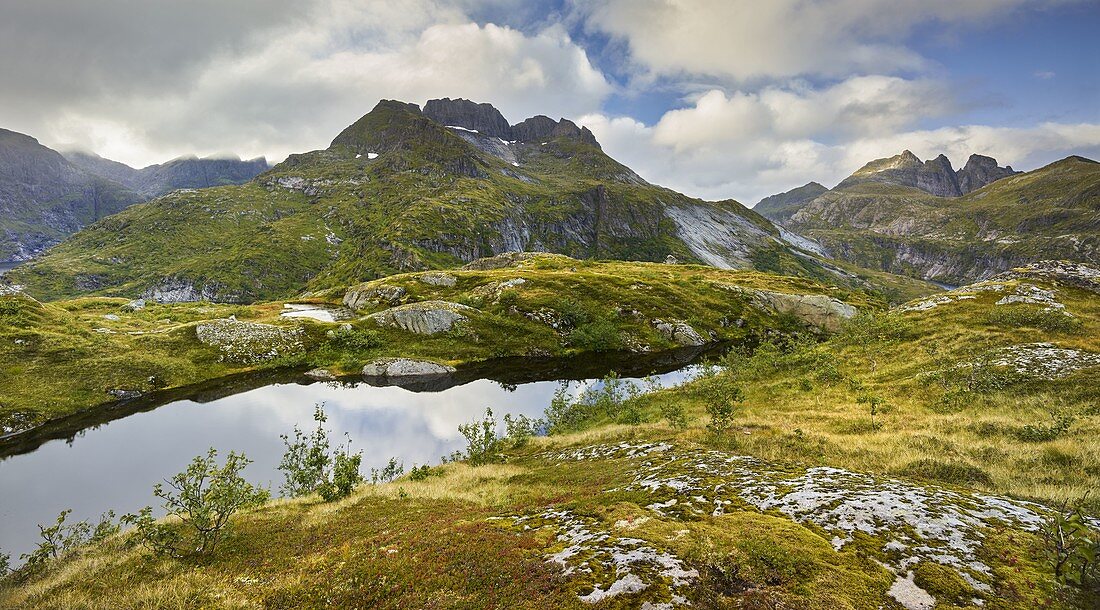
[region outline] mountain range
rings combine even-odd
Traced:
[[[817,241],[829,256],[863,267],[955,285],[989,277],[1003,271],[1042,259],[1064,259],[1095,263],[1100,261],[1100,163],[1075,155],[1027,173],[1016,172],[1010,167],[1000,167],[993,158],[973,154],[962,169],[955,171],[944,154],[924,163],[907,150],[899,155],[870,162],[829,190],[816,182],[760,201],[753,209],[784,227]]]
[[[203,299],[248,302],[325,289],[404,271],[449,267],[507,251],[540,250],[587,258],[663,261],[670,256],[681,261],[835,279],[830,266],[806,252],[803,241],[735,201],[704,202],[649,183],[604,153],[592,133],[568,120],[537,116],[512,125],[491,105],[442,98],[419,105],[387,100],[337,135],[327,149],[294,155],[244,185],[177,191],[101,221],[11,275],[29,291],[51,298],[93,293],[173,300]]]
[[[78,152],[60,153],[41,144],[35,138],[0,128],[0,262],[29,260],[83,227],[134,204],[182,188],[197,188],[245,182],[269,167],[263,158],[251,160],[185,157],[139,170],[89,153]]]

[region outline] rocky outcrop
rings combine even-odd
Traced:
[[[573,138],[599,148],[599,145],[591,131],[586,127],[579,127],[570,120],[563,118],[557,121],[543,115],[539,115],[525,120],[513,126],[512,131],[513,139],[523,142],[536,142],[547,141],[558,137]]]
[[[844,321],[856,315],[858,311],[854,306],[826,295],[792,294],[762,290],[752,290],[752,301],[754,305],[780,313],[793,315],[807,324],[833,333],[840,329]]]
[[[999,167],[995,158],[976,154],[972,154],[965,165],[957,173],[958,181],[961,192],[965,194],[981,188],[995,181],[1021,172],[1014,171],[1011,166]]]
[[[209,187],[244,183],[270,168],[265,158],[261,157],[245,161],[235,157],[217,157],[199,158],[195,156],[180,157],[167,162],[138,169],[86,152],[72,151],[64,153],[65,158],[75,165],[89,172],[115,181],[139,193],[146,198],[154,198],[177,189]]]
[[[206,301],[228,303],[245,302],[239,295],[227,293],[222,286],[216,283],[205,283],[197,285],[194,281],[178,277],[164,278],[159,284],[147,288],[140,297],[144,300],[150,300],[160,303],[173,303]]]
[[[498,110],[489,103],[477,103],[461,98],[455,99],[443,98],[428,100],[423,109],[423,114],[429,118],[445,126],[455,126],[475,131],[488,136],[501,138],[507,140],[512,140],[512,129],[508,122]]]
[[[199,342],[219,349],[224,360],[247,364],[256,363],[299,352],[303,349],[303,334],[301,328],[289,328],[266,324],[238,321],[231,318],[200,323],[195,328],[196,336]]]
[[[450,331],[456,324],[468,320],[467,314],[477,310],[465,305],[444,301],[424,301],[395,307],[367,316],[371,320],[382,326],[392,327],[423,335],[433,335]]]
[[[376,360],[364,366],[361,374],[366,377],[414,377],[447,375],[456,371],[454,367],[426,361],[403,358],[389,358]]]
[[[569,258],[562,255],[552,254],[541,252],[534,252],[518,251],[516,252],[505,252],[494,256],[477,259],[463,266],[462,270],[482,271],[516,267],[522,267],[524,263],[534,260],[541,257],[557,257],[563,259]]]
[[[703,345],[707,342],[693,327],[682,320],[668,320],[656,319],[651,322],[655,329],[665,338],[681,346],[699,346]]]
[[[901,154],[888,158],[875,160],[867,164],[837,185],[836,189],[844,189],[860,184],[877,182],[917,188],[934,195],[944,197],[957,197],[962,195],[957,176],[947,156],[941,155],[924,163],[910,151],[905,149]]]
[[[457,284],[457,279],[454,275],[444,272],[428,272],[417,275],[417,280],[422,283],[433,286],[440,287],[453,287]]]
[[[355,311],[366,309],[372,306],[385,305],[393,306],[399,304],[406,295],[406,291],[404,287],[385,284],[363,284],[358,286],[350,288],[345,295],[343,302],[346,307]]]

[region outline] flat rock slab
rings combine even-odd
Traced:
[[[434,376],[443,375],[455,372],[456,368],[432,362],[403,358],[376,360],[366,365],[362,370],[362,374],[367,377],[401,377]]]

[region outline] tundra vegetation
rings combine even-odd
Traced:
[[[1100,301],[1090,287],[1034,269],[947,293],[894,310],[857,316],[826,337],[799,328],[761,335],[754,349],[733,350],[690,382],[669,389],[630,387],[613,375],[580,395],[558,392],[542,417],[497,419],[492,410],[461,428],[469,447],[438,465],[422,465],[400,475],[395,460],[374,485],[356,485],[346,498],[330,503],[317,494],[242,507],[229,520],[233,531],[200,561],[164,558],[135,543],[141,530],[107,535],[7,577],[0,601],[13,608],[84,608],[176,606],[296,608],[329,605],[465,607],[474,604],[540,608],[635,607],[645,602],[704,607],[882,607],[1089,608],[1100,602],[1096,576],[1097,498],[1088,492],[1100,486],[1099,397],[1092,354],[1100,353]],[[998,307],[1042,307],[1025,303],[995,304],[1023,282],[1053,292],[1059,308],[1079,322],[1056,334],[1022,320],[1009,324],[988,318]],[[169,518],[164,525],[184,532],[182,523]]]

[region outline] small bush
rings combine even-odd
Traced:
[[[909,463],[899,472],[903,475],[939,481],[962,486],[991,486],[993,482],[991,476],[982,469],[965,463],[952,461],[941,461],[930,458],[926,458]]]
[[[733,426],[736,407],[745,400],[742,390],[735,384],[734,380],[725,375],[720,374],[703,381],[701,389],[706,411],[710,418],[707,429],[716,434],[723,434]]]
[[[285,481],[280,490],[283,495],[289,497],[299,497],[318,492],[324,501],[331,501],[347,497],[363,479],[360,470],[362,458],[361,452],[351,453],[351,440],[347,437],[347,444],[330,452],[328,432],[324,427],[327,417],[324,412],[323,404],[317,404],[314,411],[314,419],[318,427],[308,436],[295,425],[293,439],[287,435],[280,436],[287,447],[278,469],[284,472]]]
[[[377,331],[352,327],[349,329],[331,331],[331,341],[336,347],[353,352],[364,352],[379,347],[383,344],[382,336]]]
[[[48,526],[38,525],[42,540],[32,553],[21,555],[20,559],[24,560],[26,569],[35,570],[51,560],[55,560],[86,544],[98,542],[120,531],[120,525],[114,522],[115,513],[111,510],[103,514],[97,524],[93,525],[86,520],[71,524],[65,522],[71,513],[72,509],[66,509],[59,514],[54,524]],[[0,570],[1,577],[6,570]]]
[[[10,554],[0,552],[0,580],[4,579],[10,573],[11,569],[11,558]]]
[[[899,313],[893,312],[880,312],[864,311],[846,321],[839,336],[839,340],[843,343],[866,348],[873,345],[889,344],[912,338],[914,332],[912,323]]]
[[[1047,425],[1040,424],[1036,425],[1028,424],[1022,427],[1016,434],[1017,438],[1024,442],[1045,442],[1054,440],[1066,433],[1074,422],[1074,418],[1070,416],[1061,414],[1052,414],[1052,420],[1051,424]]]
[[[687,428],[688,424],[684,408],[680,402],[675,401],[661,402],[660,408],[661,416],[674,428],[682,430]]]
[[[123,521],[134,525],[139,539],[155,553],[181,558],[195,555],[202,556],[212,554],[229,529],[231,517],[239,511],[265,503],[269,498],[268,491],[248,483],[240,473],[251,461],[241,454],[230,451],[223,466],[217,464],[217,451],[211,448],[206,455],[194,458],[187,469],[166,481],[167,489],[162,483],[154,486],[154,495],[162,500],[167,515],[180,519],[178,524],[159,522],[152,518],[152,507],[145,507],[136,515],[126,515]]]
[[[871,427],[872,431],[877,429],[875,420],[875,416],[883,411],[883,409],[887,406],[885,400],[880,396],[871,392],[864,390],[857,395],[857,404],[865,405],[869,413]]]
[[[587,351],[612,351],[622,349],[623,345],[622,336],[614,322],[604,319],[598,319],[576,327],[568,334],[568,341],[571,346]]]
[[[399,463],[396,457],[391,457],[385,466],[381,469],[371,468],[371,480],[372,484],[387,483],[394,481],[404,473],[404,468],[403,463]]]
[[[570,398],[567,385],[563,384],[556,392],[549,407],[545,410],[545,427],[550,434],[557,434],[583,429],[605,419],[621,423],[636,424],[642,420],[636,399],[645,390],[636,383],[622,381],[614,371],[605,376],[599,385],[587,388],[575,399]],[[646,385],[651,389],[659,387],[650,377]]]
[[[427,479],[432,473],[432,469],[427,464],[420,466],[416,466],[415,463],[413,467],[410,471],[409,478],[414,481],[421,481]]]
[[[483,419],[479,421],[468,422],[459,426],[459,432],[466,438],[467,448],[463,457],[472,467],[500,461],[499,451],[501,442],[496,433],[497,424],[493,416],[491,409],[487,408]]]
[[[505,438],[509,445],[514,448],[519,448],[526,445],[531,437],[537,435],[546,425],[544,421],[537,419],[533,419],[521,414],[517,416],[506,414],[503,419],[505,424],[506,432]]]
[[[1046,521],[1041,528],[1040,533],[1044,541],[1054,575],[1058,582],[1091,591],[1100,594],[1100,533],[1090,526],[1088,517],[1082,509],[1084,499],[1072,505],[1065,501]]]
[[[1024,305],[994,306],[986,316],[986,323],[1004,328],[1035,328],[1050,333],[1075,333],[1081,329],[1082,323],[1079,319],[1066,313],[1062,310]]]

